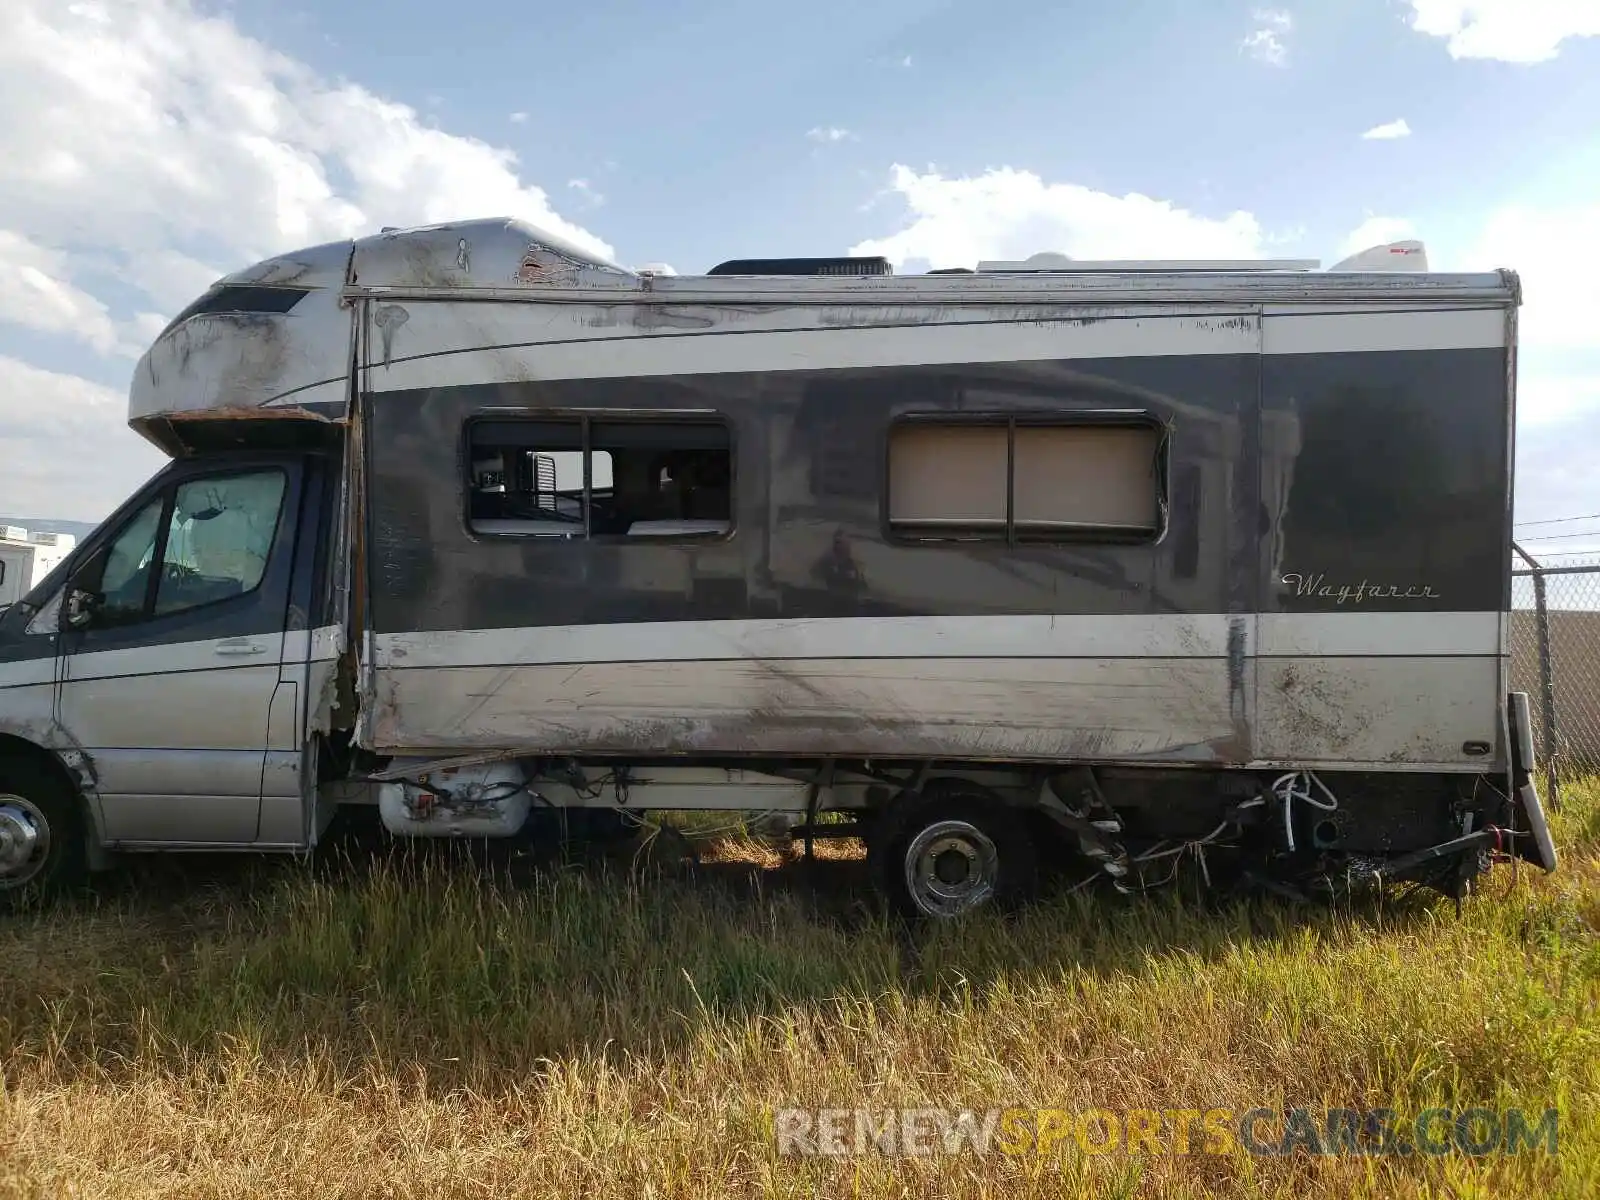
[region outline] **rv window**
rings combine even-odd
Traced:
[[[889,520],[896,533],[919,538],[988,537],[1029,541],[1148,538],[1160,529],[1163,491],[1163,429],[1152,423],[997,418],[956,423],[916,420],[893,426],[889,444]]]
[[[469,525],[480,534],[566,539],[719,536],[731,529],[731,449],[727,426],[706,420],[628,421],[581,417],[568,420],[494,420],[470,426]]]

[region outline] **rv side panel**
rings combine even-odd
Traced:
[[[1503,768],[1503,614],[1508,606],[1508,395],[1503,307],[1439,311],[1269,315],[1264,321],[1262,487],[1270,522],[1260,548],[1264,584],[1257,667],[1257,755],[1264,761],[1471,771]],[[1323,346],[1364,341],[1379,350],[1328,354]]]
[[[1142,319],[1137,339],[1121,320],[627,337],[605,345],[469,347],[372,371],[372,378],[441,385],[368,394],[375,693],[368,742],[381,751],[518,749],[579,754],[836,754],[1482,770],[1500,760],[1506,391],[1503,309],[1271,314],[1262,353],[1240,352],[1260,327],[1250,317]],[[986,504],[967,488],[983,449],[914,485],[894,474],[891,433],[909,418],[1143,413],[1168,431],[1158,474],[1161,520],[1149,537],[938,538],[896,524],[893,505]],[[532,419],[551,427],[585,416],[617,424],[710,419],[724,424],[732,477],[726,527],[643,539],[616,529],[473,520],[473,461]],[[414,303],[405,328],[418,334],[438,306]],[[1107,479],[1098,498],[1126,490]]]
[[[775,352],[766,333],[639,339],[598,347],[517,347],[518,376],[575,376],[526,382],[459,383],[368,395],[375,686],[370,742],[377,750],[519,749],[580,754],[753,753],[1233,762],[1249,758],[1249,691],[1245,688],[1254,583],[1232,577],[1229,564],[1254,558],[1256,512],[1237,488],[1246,429],[1254,428],[1259,371],[1254,317],[1215,318],[1144,319],[1136,337],[1114,323],[1035,322],[952,329],[810,331],[801,357]],[[472,528],[467,478],[483,444],[514,437],[517,419],[563,420],[585,413],[625,422],[711,416],[726,423],[733,473],[728,531],[710,536],[513,536],[505,523]],[[1081,423],[1129,413],[1150,421],[1159,455],[1132,460],[1158,522],[1148,533],[939,537],[897,524],[893,504],[938,504],[941,478],[970,478],[971,460],[910,490],[891,461],[890,432],[906,423],[993,416],[1023,420],[1044,413]],[[1137,501],[1121,475],[1081,496],[1085,504]],[[509,369],[506,353],[460,356],[500,380]],[[1019,483],[1013,516],[1041,499]],[[1048,357],[1051,344],[1067,355],[1103,347],[1117,356]],[[952,347],[997,358],[954,362]],[[858,365],[832,370],[804,366],[837,358]],[[667,374],[692,361],[701,374]],[[428,323],[419,305],[406,327]]]

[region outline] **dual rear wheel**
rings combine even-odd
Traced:
[[[912,919],[948,920],[985,907],[1010,908],[1034,895],[1040,864],[1028,824],[1017,811],[983,789],[940,780],[920,793],[903,793],[882,816],[868,841],[869,860],[875,885],[897,913]]]

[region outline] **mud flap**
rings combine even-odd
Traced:
[[[1535,766],[1529,698],[1526,692],[1513,692],[1508,695],[1507,714],[1510,738],[1514,809],[1519,816],[1511,853],[1539,866],[1547,873],[1554,872],[1558,865],[1558,856],[1533,776]]]
[[[1528,827],[1526,836],[1519,836],[1512,850],[1519,856],[1542,867],[1547,873],[1556,871],[1558,864],[1558,857],[1546,820],[1542,804],[1533,783],[1529,780],[1521,785],[1516,792],[1517,804]],[[1518,829],[1520,835],[1525,831]]]

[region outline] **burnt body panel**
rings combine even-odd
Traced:
[[[378,633],[630,622],[876,616],[1162,613],[1218,613],[1246,608],[1250,592],[1229,579],[1229,559],[1253,552],[1254,537],[1239,545],[1249,513],[1233,506],[1245,431],[1254,425],[1257,357],[1213,355],[1194,357],[587,380],[435,389],[370,397],[373,624]],[[890,533],[886,518],[886,439],[891,422],[907,414],[975,411],[993,412],[1140,410],[1169,425],[1168,515],[1158,540],[1141,544],[920,542]],[[477,535],[468,530],[464,509],[463,431],[468,420],[492,411],[540,412],[555,409],[712,410],[727,419],[734,437],[732,536],[715,542],[548,541]]]
[[[372,625],[377,649],[372,745],[449,752],[512,745],[536,752],[967,756],[975,759],[1480,770],[1500,762],[1500,584],[1489,553],[1502,533],[1474,525],[1506,496],[1501,439],[1507,405],[1496,351],[1404,350],[1271,356],[1229,353],[512,382],[369,394]],[[1000,415],[1006,428],[1044,412],[1147,417],[1166,429],[1158,469],[1164,508],[1150,535],[1035,544],[1012,536],[930,541],[889,522],[890,431],[909,414]],[[653,416],[724,420],[732,453],[731,523],[714,536],[639,539],[599,525],[572,539],[475,533],[467,499],[472,423],[550,422],[586,412],[596,424]],[[1272,599],[1287,548],[1367,581],[1356,601],[1314,591],[1298,609]],[[1405,412],[1384,452],[1361,452],[1383,410]],[[1440,497],[1407,508],[1404,472],[1424,473]],[[1456,553],[1431,552],[1423,579],[1406,551],[1438,540]],[[1431,436],[1461,461],[1425,474]]]
[[[585,380],[443,388],[370,397],[373,627],[378,632],[784,617],[1161,613],[1503,611],[1506,603],[1506,403],[1502,350],[1465,350],[1270,356],[1209,356],[1018,364]],[[884,514],[886,431],[899,415],[970,409],[1033,411],[1045,405],[1063,410],[1137,407],[1170,424],[1169,515],[1159,541],[1138,545],[909,542],[888,532]],[[553,410],[712,410],[733,428],[735,489],[732,536],[714,542],[550,541],[474,535],[464,511],[463,429],[476,415]],[[1258,388],[1267,402],[1258,424],[1254,401]]]

